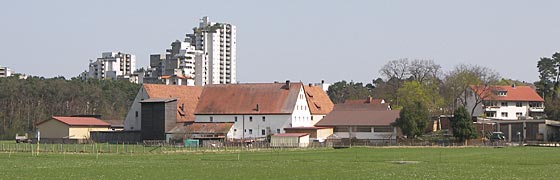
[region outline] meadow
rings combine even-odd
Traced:
[[[367,147],[355,147],[344,149],[293,149],[249,151],[213,151],[209,150],[192,152],[123,153],[42,153],[37,156],[27,152],[0,152],[0,179],[558,179],[557,171],[560,170],[560,149],[539,147],[506,147],[502,148],[486,147],[445,148],[421,147],[381,147],[377,148]]]

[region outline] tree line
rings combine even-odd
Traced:
[[[401,109],[401,114],[395,125],[401,128],[407,137],[416,137],[423,134],[430,118],[439,115],[455,115],[452,125],[457,139],[464,140],[476,137],[476,133],[472,125],[471,116],[479,116],[479,114],[473,114],[475,109],[467,109],[467,98],[473,96],[468,91],[471,85],[478,86],[507,85],[521,85],[532,86],[545,100],[545,113],[548,119],[560,120],[560,71],[560,53],[556,53],[549,57],[543,57],[536,63],[539,70],[539,82],[529,83],[503,78],[494,70],[483,66],[467,64],[459,64],[449,71],[443,72],[440,65],[436,64],[433,60],[418,60],[400,59],[390,61],[379,70],[382,77],[377,78],[368,83],[340,81],[335,83],[326,91],[334,103],[343,103],[347,100],[364,99],[369,97],[385,99],[395,109]],[[483,103],[484,97],[475,97],[474,106]],[[472,90],[477,94],[488,94],[484,92],[476,92],[490,90],[490,88],[481,88],[481,90]]]
[[[67,80],[63,77],[48,78],[38,77],[30,77],[26,79],[20,79],[16,76],[0,78],[0,139],[13,139],[16,133],[22,134],[35,131],[35,123],[44,120],[48,119],[53,116],[88,115],[101,115],[104,120],[123,120],[140,87],[140,85],[124,80],[97,80],[93,79],[85,80],[74,78]]]

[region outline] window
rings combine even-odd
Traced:
[[[501,96],[507,96],[507,91],[498,91],[496,94],[496,95]]]
[[[244,129],[244,132],[247,132],[247,129]]]
[[[236,115],[234,118],[235,123],[236,122],[238,121],[238,117]]]
[[[209,117],[211,123],[212,121],[213,123],[213,117]]]
[[[139,115],[138,111],[135,112],[135,117],[138,117]]]
[[[249,122],[252,122],[253,119],[251,115],[249,118]]]
[[[508,106],[508,103],[506,102],[501,102],[501,106]]]
[[[253,130],[251,129],[249,129],[249,134],[252,134],[253,132]]]
[[[518,117],[522,116],[522,112],[516,112],[516,117]]]
[[[372,132],[372,131],[371,127],[357,127],[357,132]]]
[[[311,116],[311,121],[313,121],[313,116]]]
[[[387,127],[374,127],[374,132],[393,132],[393,128],[389,126],[385,126]]]
[[[516,107],[522,107],[522,102],[516,102]]]
[[[508,117],[508,113],[506,112],[502,112],[501,115],[503,117]]]
[[[335,127],[334,130],[334,132],[349,132],[349,131],[348,127]]]
[[[280,133],[280,129],[276,129],[276,133]]]
[[[238,131],[236,130],[238,129],[234,129],[234,132]]]
[[[264,129],[261,130],[261,135],[266,135],[266,130]]]
[[[264,115],[262,118],[262,122],[265,122],[266,119]]]

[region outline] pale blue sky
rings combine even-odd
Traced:
[[[136,54],[139,68],[147,66],[150,54],[164,52],[175,39],[183,39],[199,21],[202,16],[209,16],[212,21],[233,23],[237,26],[238,34],[238,80],[242,82],[267,82],[289,80],[308,82],[350,80],[368,82],[379,76],[378,69],[388,61],[399,58],[420,59],[432,59],[447,71],[459,63],[477,64],[493,68],[505,77],[533,82],[538,79],[536,64],[540,57],[549,56],[560,50],[560,21],[558,13],[559,1],[446,1],[304,1],[277,1],[273,2],[257,1],[113,1],[108,0],[86,1],[21,1],[0,1],[0,65],[9,67],[21,73],[49,77],[60,75],[71,78],[86,69],[90,59],[95,59],[106,51],[119,51]]]

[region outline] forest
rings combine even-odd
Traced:
[[[38,77],[30,77],[26,79],[19,79],[18,75],[5,78],[0,78],[0,139],[13,139],[16,133],[22,134],[35,132],[35,123],[41,121],[48,119],[53,116],[88,115],[101,115],[101,119],[108,120],[124,120],[129,108],[133,101],[141,85],[131,83],[126,80],[99,80],[93,79],[85,80],[74,78],[68,80],[63,77],[48,78]]]

